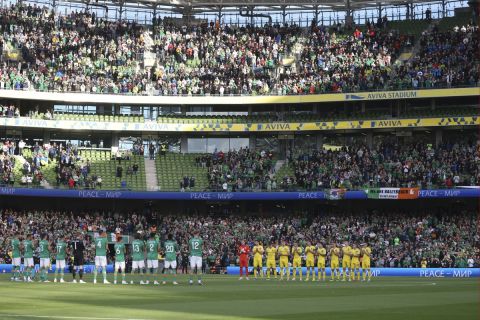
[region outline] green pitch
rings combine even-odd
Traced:
[[[343,320],[384,319],[392,320],[433,319],[478,319],[479,314],[478,299],[478,279],[389,278],[377,278],[368,283],[321,282],[311,283],[268,281],[238,281],[238,277],[228,276],[204,276],[204,286],[188,285],[186,277],[179,277],[180,285],[175,287],[171,284],[163,286],[143,285],[116,285],[92,284],[90,276],[86,278],[88,284],[56,283],[15,283],[9,281],[9,276],[3,274],[0,278],[0,319],[88,319],[107,320],[138,319],[180,319],[185,320],[210,319],[240,320],[245,319],[339,319]],[[65,275],[70,282],[71,275]]]

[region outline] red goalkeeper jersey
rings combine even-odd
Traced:
[[[239,254],[241,259],[245,259],[247,258],[250,251],[250,247],[246,245],[240,245],[239,248]]]

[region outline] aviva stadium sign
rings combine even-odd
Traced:
[[[340,121],[294,122],[252,123],[231,123],[231,124],[211,122],[187,123],[159,123],[154,121],[136,122],[116,122],[94,121],[70,120],[51,120],[33,119],[25,117],[15,118],[0,118],[0,125],[5,127],[22,128],[39,128],[46,129],[106,131],[165,132],[283,132],[322,131],[369,129],[399,128],[436,127],[461,126],[476,126],[480,125],[480,117],[476,116],[468,117],[430,118],[393,119],[387,120],[362,120]]]

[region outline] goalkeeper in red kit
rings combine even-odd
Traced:
[[[246,279],[249,280],[248,266],[249,258],[250,248],[247,244],[246,246],[244,239],[243,241],[242,239],[240,247],[239,245],[240,268],[240,276],[239,280],[243,280],[243,269],[245,268]]]

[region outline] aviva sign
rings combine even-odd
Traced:
[[[69,130],[110,131],[160,132],[289,132],[339,130],[374,129],[391,128],[439,127],[462,126],[476,126],[480,125],[480,117],[476,116],[468,117],[432,118],[427,118],[376,120],[369,120],[301,122],[244,123],[239,123],[229,124],[209,122],[205,123],[175,124],[177,123],[158,123],[154,121],[147,121],[143,123],[106,122],[84,121],[56,120],[46,120],[32,119],[24,117],[16,118],[0,118],[0,125],[5,127],[22,128],[32,128]]]

